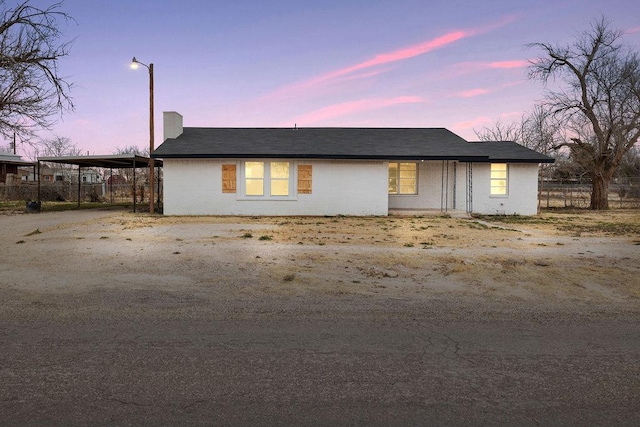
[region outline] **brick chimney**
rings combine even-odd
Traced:
[[[176,138],[183,133],[183,116],[177,112],[172,111],[168,112],[163,112],[163,120],[164,140],[171,138],[172,139]]]

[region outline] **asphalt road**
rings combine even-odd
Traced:
[[[284,299],[237,304],[231,301],[217,303],[159,292],[132,293],[114,291],[89,295],[67,295],[64,302],[57,301],[17,312],[0,304],[0,425],[141,425],[198,424],[221,425],[547,425],[639,425],[640,419],[640,325],[634,313],[599,313],[590,319],[581,314],[540,311],[455,300],[435,300],[425,305],[399,300],[358,301],[358,297],[343,299],[333,297],[288,301]]]

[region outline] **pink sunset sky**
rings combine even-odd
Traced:
[[[162,111],[179,111],[187,127],[445,127],[467,139],[476,140],[475,131],[495,123],[517,121],[544,94],[542,84],[527,79],[527,65],[539,52],[524,47],[529,42],[567,43],[601,16],[607,17],[615,28],[627,30],[624,41],[640,51],[640,3],[636,0],[558,0],[553,2],[500,0],[489,1],[345,0],[299,1],[219,0],[65,0],[61,8],[77,21],[62,26],[65,38],[74,40],[70,56],[60,61],[60,72],[76,85],[72,93],[76,109],[61,119],[51,131],[40,133],[43,138],[58,136],[70,138],[86,154],[111,154],[119,147],[131,146],[148,147],[148,72],[142,67],[135,71],[128,67],[133,56],[143,63],[154,63],[156,146],[162,142]],[[32,4],[44,7],[54,2],[38,0]]]

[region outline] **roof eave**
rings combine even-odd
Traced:
[[[490,161],[488,156],[463,156],[441,155],[331,155],[309,154],[237,154],[169,154],[155,153],[151,155],[155,159],[259,159],[309,159],[332,160],[406,160],[410,161],[423,160],[437,160],[444,161],[449,160],[454,161],[471,162]]]
[[[538,164],[543,163],[550,164],[555,162],[555,159],[551,158],[531,159],[497,158],[490,158],[484,162],[499,163],[533,163]]]

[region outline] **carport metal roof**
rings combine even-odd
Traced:
[[[98,155],[76,156],[44,157],[39,157],[37,161],[60,163],[76,165],[80,167],[84,167],[121,168],[137,168],[148,167],[150,160],[148,157],[132,154],[120,154],[116,155]],[[156,158],[154,162],[156,167],[162,167],[162,161]]]

